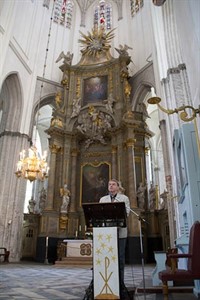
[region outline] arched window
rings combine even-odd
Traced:
[[[73,8],[74,5],[72,1],[70,0],[55,0],[54,16],[53,18],[54,22],[55,22],[61,25],[65,26],[65,27],[70,29],[71,27],[72,20]]]
[[[110,30],[112,27],[112,5],[104,0],[100,0],[98,6],[95,7],[94,18],[94,25],[100,26],[104,26],[106,28],[104,29]]]

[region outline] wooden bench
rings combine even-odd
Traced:
[[[9,262],[9,257],[10,251],[9,251],[4,247],[0,247],[0,258],[3,257],[3,262]]]

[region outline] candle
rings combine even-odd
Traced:
[[[46,238],[46,247],[48,247],[48,235]]]
[[[85,233],[87,230],[87,226],[85,224]]]
[[[77,229],[75,232],[75,236],[77,239],[78,234]]]
[[[81,230],[81,225],[79,225],[79,233]]]

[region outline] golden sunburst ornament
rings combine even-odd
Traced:
[[[98,58],[99,55],[102,55],[103,52],[108,52],[111,46],[110,45],[110,41],[113,39],[114,35],[113,31],[116,29],[113,29],[106,33],[104,27],[97,28],[99,27],[95,25],[91,32],[88,32],[88,36],[80,31],[80,35],[81,34],[83,39],[79,39],[79,43],[83,44],[81,52],[84,57],[86,55],[96,57]]]

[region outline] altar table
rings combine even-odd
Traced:
[[[71,240],[67,239],[62,241],[67,244],[66,255],[66,257],[81,257],[85,256],[88,257],[92,257],[92,250],[93,252],[92,244],[93,244],[92,240],[87,239],[79,240]]]

